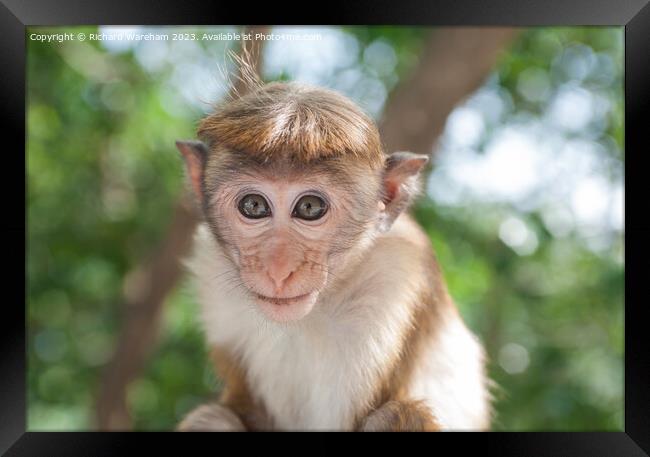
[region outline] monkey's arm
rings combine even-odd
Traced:
[[[385,403],[380,407],[372,412],[361,422],[360,431],[437,431],[440,429],[431,412],[421,401],[404,401],[392,400]]]
[[[211,403],[209,404],[204,404],[196,408],[188,414],[178,426],[176,431],[246,431],[246,428],[238,416],[231,410],[217,403]]]

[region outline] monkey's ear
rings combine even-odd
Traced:
[[[395,220],[408,206],[419,191],[418,180],[419,173],[422,168],[429,160],[428,156],[420,154],[416,154],[408,152],[395,152],[387,158],[384,171],[383,184],[383,203],[385,207],[383,216],[380,226],[380,230],[385,231],[389,230]]]
[[[202,201],[201,178],[208,151],[207,145],[199,141],[176,141],[176,146],[183,156],[188,176],[194,192],[199,201]]]

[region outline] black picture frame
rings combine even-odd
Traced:
[[[452,433],[409,435],[409,440],[431,440],[431,443],[409,443],[430,446],[428,452],[434,453],[442,443],[455,454],[477,448],[479,452],[503,456],[641,456],[650,453],[650,355],[646,349],[650,338],[642,312],[646,304],[644,288],[650,268],[650,225],[642,217],[648,206],[644,198],[647,152],[643,147],[645,120],[650,114],[650,7],[647,0],[528,0],[362,1],[315,4],[282,2],[202,2],[198,0],[94,1],[0,0],[0,115],[2,119],[4,172],[0,183],[3,199],[2,240],[11,257],[5,260],[4,285],[8,288],[0,315],[4,324],[0,336],[0,450],[8,455],[123,455],[141,445],[162,447],[174,453],[199,451],[196,439],[217,443],[226,436],[161,433],[74,433],[26,432],[26,346],[25,327],[26,277],[18,266],[26,250],[26,207],[14,196],[26,187],[26,175],[17,171],[25,167],[25,81],[26,27],[34,25],[135,24],[387,24],[449,26],[567,26],[604,25],[625,27],[625,249],[626,255],[625,332],[625,423],[623,432]],[[319,439],[319,450],[328,448],[329,440]],[[241,446],[249,446],[254,440],[248,439]],[[371,441],[382,443],[384,435]]]

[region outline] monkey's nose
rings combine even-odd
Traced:
[[[276,292],[280,292],[284,287],[286,283],[293,274],[292,270],[276,268],[274,269],[270,269],[267,274],[271,280],[275,287]]]

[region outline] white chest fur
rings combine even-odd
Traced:
[[[353,280],[359,285],[350,290],[364,290],[360,294],[332,296],[318,303],[312,313],[298,323],[282,325],[267,321],[230,278],[229,264],[205,227],[200,227],[197,233],[195,254],[188,264],[196,278],[208,344],[227,348],[240,358],[253,394],[262,401],[280,429],[346,429],[352,426],[355,412],[370,402],[377,381],[385,375],[383,371],[398,354],[404,331],[408,329],[413,299],[406,291],[417,287],[394,287],[392,271],[408,269],[411,259],[390,251],[389,245],[384,259],[369,259],[377,264],[377,268],[368,268],[368,278],[362,274]],[[449,407],[458,412],[443,418],[452,428],[478,428],[477,411],[461,403],[484,399],[480,377],[480,350],[460,322],[460,327],[446,337],[449,342],[461,341],[473,360],[464,366],[435,359],[434,353],[418,372],[411,388],[418,398],[427,399],[434,411]],[[472,387],[477,393],[467,400],[455,390],[454,383],[468,377],[473,378]],[[446,369],[443,386],[436,370]],[[390,269],[378,267],[380,263],[390,265]]]

